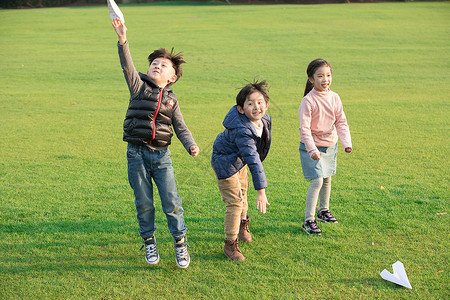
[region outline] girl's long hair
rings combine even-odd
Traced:
[[[331,65],[325,60],[321,58],[319,58],[310,62],[307,68],[307,75],[308,77],[305,88],[304,95],[305,96],[313,89],[313,85],[310,81],[309,79],[314,77],[313,76],[317,69],[323,66],[328,66],[330,69],[331,71]]]

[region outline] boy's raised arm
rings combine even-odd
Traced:
[[[119,44],[121,45],[125,44],[126,40],[127,40],[126,35],[127,28],[126,27],[120,19],[117,18],[113,20],[112,25],[116,32],[119,40]]]
[[[130,92],[131,100],[138,96],[140,90],[144,82],[140,78],[139,73],[137,72],[132,60],[128,45],[126,34],[127,28],[120,19],[116,18],[117,19],[113,19],[112,25],[117,34],[118,38],[118,52],[122,69]]]

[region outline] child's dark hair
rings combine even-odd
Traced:
[[[267,81],[262,81],[258,82],[256,79],[253,83],[249,83],[242,88],[236,97],[236,104],[241,107],[243,107],[244,103],[248,96],[255,92],[260,92],[263,96],[267,104],[270,100],[269,95],[269,90]]]
[[[305,88],[304,95],[305,96],[312,90],[313,86],[309,79],[309,78],[313,78],[314,74],[318,68],[319,68],[323,66],[328,66],[330,69],[331,71],[331,65],[325,60],[321,58],[319,58],[310,62],[307,68],[307,75],[308,77]]]
[[[175,82],[182,76],[182,71],[181,64],[186,63],[184,59],[183,54],[180,52],[176,53],[174,52],[174,48],[172,48],[170,52],[166,49],[164,48],[160,48],[160,49],[153,51],[148,57],[149,65],[157,58],[162,58],[169,59],[172,63],[177,79]]]

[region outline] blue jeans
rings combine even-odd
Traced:
[[[128,169],[128,176],[129,182],[134,192],[138,223],[140,228],[139,232],[142,238],[146,239],[153,236],[156,229],[155,220],[155,213],[152,178],[156,185],[160,196],[163,211],[166,215],[168,224],[169,231],[176,240],[185,236],[187,229],[184,222],[182,203],[178,194],[169,150],[152,151],[147,146],[140,146],[128,143],[127,151]]]

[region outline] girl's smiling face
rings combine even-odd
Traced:
[[[329,90],[332,80],[332,74],[331,70],[329,66],[324,65],[324,66],[319,67],[314,74],[312,78],[310,76],[309,80],[312,84],[314,88],[315,89],[319,92],[325,92]]]

